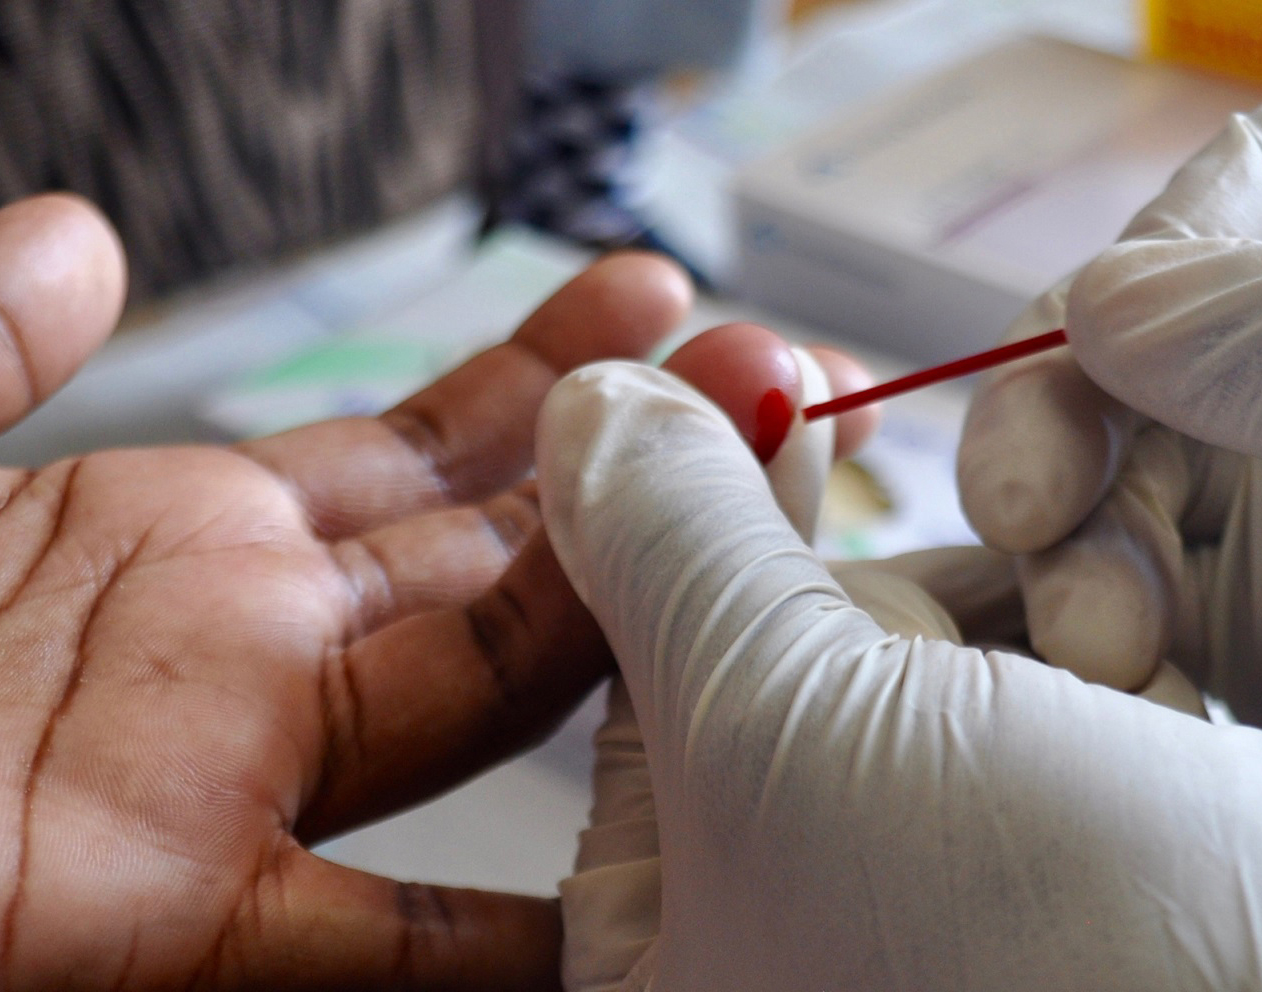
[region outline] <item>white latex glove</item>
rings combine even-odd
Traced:
[[[1039,655],[1091,679],[1128,689],[1144,683],[1160,658],[1169,658],[1248,722],[1262,722],[1262,527],[1259,463],[1238,453],[1262,454],[1262,115],[1237,116],[1223,133],[1175,176],[1167,190],[1135,218],[1115,245],[1071,280],[1036,303],[1013,327],[1010,338],[1065,325],[1073,352],[1050,353],[998,371],[982,382],[969,412],[958,461],[965,512],[989,545],[1025,554],[1019,567],[1032,641]]]
[[[600,928],[586,930],[587,946],[567,947],[567,960],[602,959],[608,970],[568,976],[570,987],[673,990],[968,989],[1256,989],[1262,981],[1262,777],[1262,732],[1215,727],[1015,655],[959,648],[944,640],[892,635],[854,605],[780,513],[761,468],[719,411],[664,372],[617,364],[590,367],[563,380],[545,404],[540,430],[539,477],[545,520],[560,562],[608,636],[627,684],[603,738],[595,827],[584,840],[585,864],[563,892],[569,939],[583,910],[606,915],[614,953],[602,955]],[[621,841],[600,857],[601,826],[613,812],[647,824],[631,857]],[[637,777],[636,738],[629,700],[642,732],[652,793],[615,788],[621,743],[630,779]],[[637,893],[600,881],[638,860],[647,884]]]

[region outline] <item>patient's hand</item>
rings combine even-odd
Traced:
[[[674,268],[643,255],[602,262],[551,299],[513,338],[381,417],[333,421],[237,447],[106,451],[0,477],[0,986],[6,989],[349,988],[539,989],[555,986],[560,923],[551,901],[406,884],[346,869],[311,855],[305,844],[440,792],[536,740],[561,718],[610,666],[599,632],[570,592],[541,536],[533,487],[520,481],[529,467],[535,410],[559,372],[590,358],[641,354],[674,325],[688,304],[687,284]],[[55,197],[0,211],[0,311],[7,319],[0,376],[0,413],[10,422],[67,375],[109,330],[123,298],[118,246],[97,217],[77,201]]]

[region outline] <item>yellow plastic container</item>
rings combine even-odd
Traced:
[[[1144,5],[1147,22],[1149,51],[1155,58],[1262,82],[1262,0],[1146,0]]]

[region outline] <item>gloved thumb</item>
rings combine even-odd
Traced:
[[[582,368],[559,382],[543,405],[538,438],[538,474],[544,521],[558,558],[578,594],[598,620],[623,670],[649,752],[682,756],[689,721],[722,695],[728,667],[743,653],[740,682],[758,678],[749,666],[772,667],[799,639],[821,637],[836,624],[819,624],[822,612],[853,611],[855,622],[844,624],[844,636],[870,644],[884,638],[884,632],[852,604],[781,512],[761,466],[719,408],[669,374],[639,365],[609,363]]]

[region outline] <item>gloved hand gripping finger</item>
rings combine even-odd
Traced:
[[[1096,987],[1101,975],[1126,975],[1134,988],[1247,987],[1257,979],[1258,918],[1239,907],[1262,889],[1251,852],[1262,845],[1257,809],[1258,734],[1209,726],[1022,658],[888,636],[836,586],[779,513],[759,467],[719,412],[652,369],[603,366],[578,372],[553,390],[543,414],[539,468],[545,518],[560,560],[615,647],[644,735],[661,837],[662,916],[652,973],[656,988],[809,989],[837,986],[1006,989],[1020,984],[1067,990]],[[1171,855],[1196,838],[1192,860]]]

